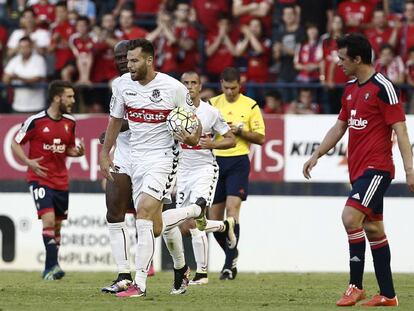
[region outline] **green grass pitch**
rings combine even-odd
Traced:
[[[1,271],[0,276],[0,311],[33,310],[51,311],[56,310],[73,310],[77,311],[92,310],[193,310],[201,311],[239,310],[338,310],[334,303],[345,289],[348,279],[347,274],[325,273],[264,273],[260,274],[246,273],[239,273],[235,281],[219,281],[216,273],[210,273],[210,283],[205,286],[191,286],[186,294],[178,296],[169,295],[173,272],[159,272],[153,277],[148,280],[148,293],[146,298],[118,298],[109,294],[104,294],[99,291],[101,287],[110,283],[115,274],[108,273],[90,273],[68,272],[64,279],[57,281],[44,281],[40,279],[40,272],[7,272]],[[414,275],[406,274],[395,274],[394,279],[400,302],[399,310],[414,310]],[[377,293],[377,286],[373,274],[367,274],[365,281],[365,287],[369,296]]]

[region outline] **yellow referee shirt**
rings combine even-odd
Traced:
[[[221,93],[221,95],[211,98],[210,103],[219,110],[221,114],[229,125],[239,125],[243,124],[243,130],[248,131],[256,132],[265,136],[265,124],[258,104],[252,99],[242,94],[240,94],[236,102],[230,103],[227,101],[225,95]],[[230,149],[220,150],[214,150],[214,154],[217,156],[225,157],[245,155],[249,154],[249,147],[250,143],[244,139],[236,135],[236,146]],[[219,140],[224,139],[219,134],[216,139]]]

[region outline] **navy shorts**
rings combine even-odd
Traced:
[[[240,197],[243,202],[247,199],[248,191],[248,180],[250,169],[250,161],[248,155],[243,155],[241,156],[221,157],[217,157],[217,162],[219,166],[219,177],[217,185],[214,199],[213,204],[225,202],[227,196],[236,196]]]
[[[37,211],[38,216],[39,220],[43,214],[50,212],[54,212],[56,219],[67,219],[68,211],[69,195],[69,191],[65,190],[56,190],[44,185],[40,185],[36,182],[29,182],[29,188],[34,200]]]
[[[352,189],[349,195],[346,205],[357,209],[364,213],[369,221],[383,221],[383,198],[392,180],[389,172],[378,170],[368,169],[357,180],[352,183]]]

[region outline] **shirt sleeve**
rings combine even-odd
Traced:
[[[9,75],[13,74],[15,72],[14,69],[16,68],[15,63],[15,58],[12,58],[7,64],[4,70],[4,74],[5,73]]]
[[[26,119],[19,131],[14,138],[17,143],[23,145],[28,141],[32,139],[35,133],[35,121],[31,118],[27,118],[29,119]]]
[[[176,92],[174,100],[176,107],[182,107],[187,110],[189,110],[195,113],[196,108],[193,103],[191,99],[190,95],[186,87],[180,83],[176,88]]]
[[[338,119],[345,122],[348,122],[348,115],[346,107],[346,102],[345,98],[347,93],[346,91],[346,89],[341,98],[341,109],[338,116]]]
[[[110,104],[110,115],[115,118],[124,118],[126,111],[123,98],[117,84],[113,84],[112,89],[112,94]]]
[[[254,132],[264,135],[265,135],[265,126],[262,114],[258,104],[255,104],[252,108],[250,117],[249,121],[250,129]]]
[[[380,90],[377,96],[379,100],[379,108],[384,118],[387,125],[391,125],[398,122],[405,121],[405,114],[401,103],[399,99],[399,92],[392,83],[392,82],[382,77],[381,78]]]
[[[227,123],[222,116],[220,112],[216,109],[215,110],[215,121],[212,128],[213,128],[214,133],[219,133],[217,134],[223,135],[227,133],[230,129],[229,125]]]

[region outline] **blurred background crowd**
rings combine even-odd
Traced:
[[[219,92],[219,76],[224,67],[235,66],[241,69],[245,94],[256,99],[265,113],[281,114],[288,113],[305,114],[338,113],[344,84],[348,79],[337,65],[336,38],[344,33],[363,32],[372,44],[376,69],[383,73],[401,89],[400,98],[408,113],[414,113],[414,2],[401,0],[186,0],[107,0],[103,1],[81,0],[18,0],[12,1],[0,0],[0,67],[2,78],[0,113],[14,112],[27,113],[43,109],[46,104],[44,88],[49,80],[60,79],[75,82],[79,90],[79,99],[75,112],[88,113],[108,112],[110,83],[118,75],[114,62],[113,47],[119,40],[145,38],[153,42],[156,52],[155,64],[158,70],[179,78],[184,71],[195,70],[201,74],[204,85],[203,98],[207,99]]]

